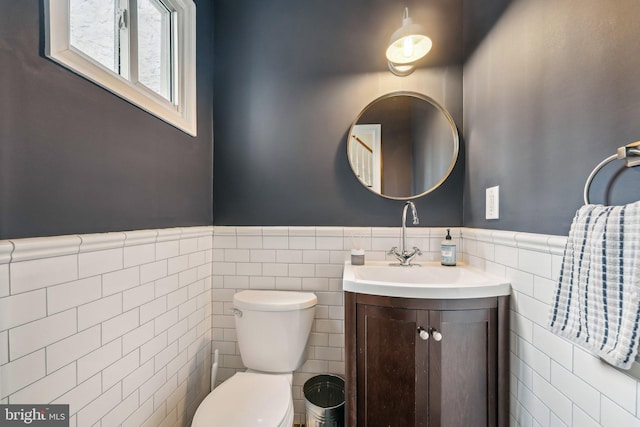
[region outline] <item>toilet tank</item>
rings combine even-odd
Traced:
[[[248,368],[257,371],[279,373],[292,372],[305,362],[305,348],[311,329],[314,317],[317,298],[314,293],[285,291],[255,290],[246,290],[235,294],[233,299],[237,337],[243,363]]]

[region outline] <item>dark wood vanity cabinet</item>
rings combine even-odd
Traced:
[[[508,297],[497,297],[462,300],[431,300],[387,297],[345,292],[346,409],[347,427],[491,427],[508,425],[509,384],[508,373]]]

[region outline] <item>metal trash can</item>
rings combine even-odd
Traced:
[[[306,421],[306,427],[344,427],[345,387],[344,380],[339,376],[328,374],[314,376],[306,381],[303,387],[303,391],[305,399]]]

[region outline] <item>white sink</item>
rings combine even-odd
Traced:
[[[389,296],[412,298],[445,299],[458,299],[492,297],[510,294],[510,283],[507,279],[489,274],[465,265],[445,266],[435,262],[421,262],[408,267],[401,266],[388,261],[368,261],[362,266],[353,266],[346,261],[343,276],[343,290],[353,292]]]

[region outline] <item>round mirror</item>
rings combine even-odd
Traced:
[[[390,199],[407,200],[422,196],[436,189],[450,175],[457,159],[459,148],[458,132],[452,117],[441,105],[431,98],[421,94],[412,92],[395,92],[381,96],[366,106],[353,123],[348,135],[347,152],[352,170],[361,183],[376,194]]]

